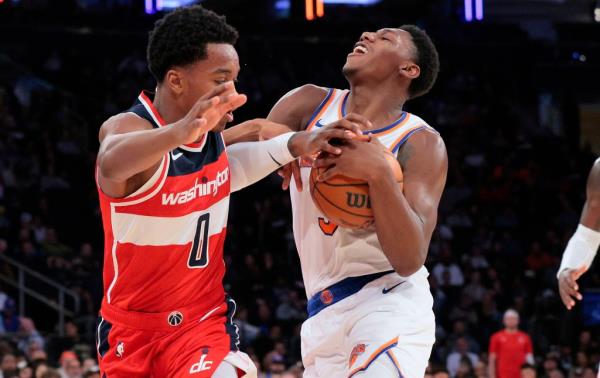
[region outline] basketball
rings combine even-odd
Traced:
[[[348,228],[358,228],[366,226],[373,222],[373,212],[370,205],[369,192],[369,188],[367,182],[362,181],[341,175],[337,175],[326,181],[318,182],[318,176],[326,170],[323,168],[313,168],[310,173],[310,193],[315,204],[325,217],[332,222],[340,226]],[[397,182],[402,186],[403,174],[400,165],[394,156],[390,153],[386,153],[386,159],[392,168]]]

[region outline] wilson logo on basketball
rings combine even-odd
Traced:
[[[365,207],[370,209],[371,208],[370,204],[370,200],[368,196],[364,194],[348,192],[346,192],[347,200],[347,204],[349,207],[358,208],[363,208]]]

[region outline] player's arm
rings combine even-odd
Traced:
[[[337,122],[333,127],[325,127],[313,132],[302,131],[285,133],[268,140],[255,142],[242,142],[227,147],[231,176],[231,190],[236,191],[254,183],[301,156],[309,156],[321,151],[334,155],[341,154],[341,149],[328,143],[333,139],[349,139],[354,137],[354,133],[358,131],[357,126],[350,122]]]
[[[223,131],[223,137],[226,145],[229,146],[237,143],[244,142],[269,140],[279,135],[294,131],[286,125],[273,122],[266,119],[261,119],[259,118],[246,121]]]
[[[425,263],[431,238],[437,222],[438,205],[445,185],[448,165],[446,148],[440,135],[432,131],[424,130],[413,135],[402,147],[398,153],[398,159],[403,171],[403,190],[398,185],[387,162],[382,168],[386,174],[376,175],[369,179],[369,190],[378,238],[385,254],[400,275],[407,276],[419,270]]]
[[[590,266],[597,252],[600,242],[600,158],[594,164],[588,177],[586,188],[586,201],[584,205],[579,225],[576,231],[570,240],[564,252],[559,270],[557,275],[559,283],[559,292],[562,300],[569,311],[575,304],[575,299],[582,300],[577,281]]]
[[[421,268],[425,262],[431,237],[437,221],[437,209],[446,180],[447,170],[447,159],[446,148],[439,134],[427,129],[415,134],[403,145],[398,154],[398,158],[404,174],[404,191],[397,182],[385,157],[385,148],[375,137],[368,142],[352,141],[342,148],[342,153],[339,158],[318,159],[318,167],[330,167],[319,180],[325,180],[340,173],[348,176],[366,180],[369,186],[371,207],[374,213],[375,226],[378,238],[384,253],[395,270],[402,276],[409,276]]]
[[[242,142],[259,141],[273,138],[279,135],[292,131],[299,131],[303,129],[315,108],[321,103],[327,93],[327,89],[310,84],[296,88],[285,95],[274,105],[266,119],[254,119],[229,128],[223,132],[223,137],[227,146]]]
[[[171,150],[182,144],[190,143],[198,139],[217,124],[224,114],[242,105],[246,100],[245,96],[231,93],[232,84],[225,84],[216,88],[204,98],[198,100],[185,117],[169,126],[163,128],[153,129],[148,122],[132,114],[125,114],[113,117],[104,123],[99,133],[100,145],[97,161],[98,169],[98,182],[103,192],[110,196],[118,198],[123,197],[139,188],[146,181],[134,179],[140,175],[147,179],[158,167],[163,156]]]

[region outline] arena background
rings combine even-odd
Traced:
[[[273,103],[286,92],[305,83],[346,88],[340,67],[362,31],[413,22],[425,28],[435,41],[441,56],[441,74],[431,94],[407,104],[407,110],[421,116],[439,131],[447,144],[450,172],[427,262],[437,318],[437,340],[431,358],[431,374],[443,369],[458,340],[467,340],[469,350],[480,360],[460,377],[484,377],[490,335],[501,328],[502,312],[511,306],[521,314],[521,326],[532,338],[539,377],[593,376],[599,361],[600,279],[597,262],[581,281],[585,300],[569,313],[560,302],[555,275],[562,252],[577,223],[585,196],[585,179],[595,157],[600,153],[600,2],[588,0],[325,0],[324,16],[308,21],[304,0],[206,0],[203,5],[226,16],[242,35],[237,45],[242,67],[237,90],[248,95],[248,104],[236,112],[236,122],[266,115]],[[167,8],[186,1],[125,0],[0,0],[0,311],[0,368],[6,377],[25,377],[45,359],[67,377],[99,377],[95,369],[94,324],[102,294],[102,230],[93,175],[99,125],[109,116],[129,107],[141,89],[155,87],[144,61],[147,32]],[[306,301],[291,229],[291,212],[288,194],[280,189],[280,179],[274,175],[233,196],[225,254],[227,266],[226,288],[238,302],[237,320],[242,338],[242,347],[256,358],[265,377],[301,377],[299,327],[306,314]],[[74,351],[85,369],[71,362]],[[62,285],[57,290],[47,279]]]

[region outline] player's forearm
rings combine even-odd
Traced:
[[[294,133],[287,133],[270,140],[257,142],[250,142],[238,143],[227,147],[227,151],[231,173],[231,188],[232,192],[236,191],[255,183],[282,166],[294,160],[294,156],[290,151],[288,144]]]
[[[223,133],[223,137],[226,145],[228,146],[242,142],[251,142],[271,139],[282,134],[293,131],[289,126],[263,119],[253,119],[227,129]]]
[[[101,144],[98,159],[98,164],[101,176],[114,181],[124,181],[135,175],[148,169],[157,164],[165,154],[182,144],[182,140],[172,128],[161,128],[157,129],[130,132],[130,133],[110,135],[105,138]]]
[[[261,127],[257,122],[247,121],[237,125],[224,130],[222,134],[224,141],[227,146],[242,142],[247,142],[256,141],[260,140],[260,131]]]
[[[369,187],[371,207],[374,213],[376,231],[379,241],[386,256],[397,273],[403,276],[408,276],[419,270],[425,262],[428,247],[423,222],[410,205],[404,196],[399,185],[394,180],[390,168],[386,167],[388,171],[378,170],[377,178],[369,179]]]
[[[589,192],[581,216],[580,223],[589,228],[600,232],[600,192],[595,192],[591,194]]]

